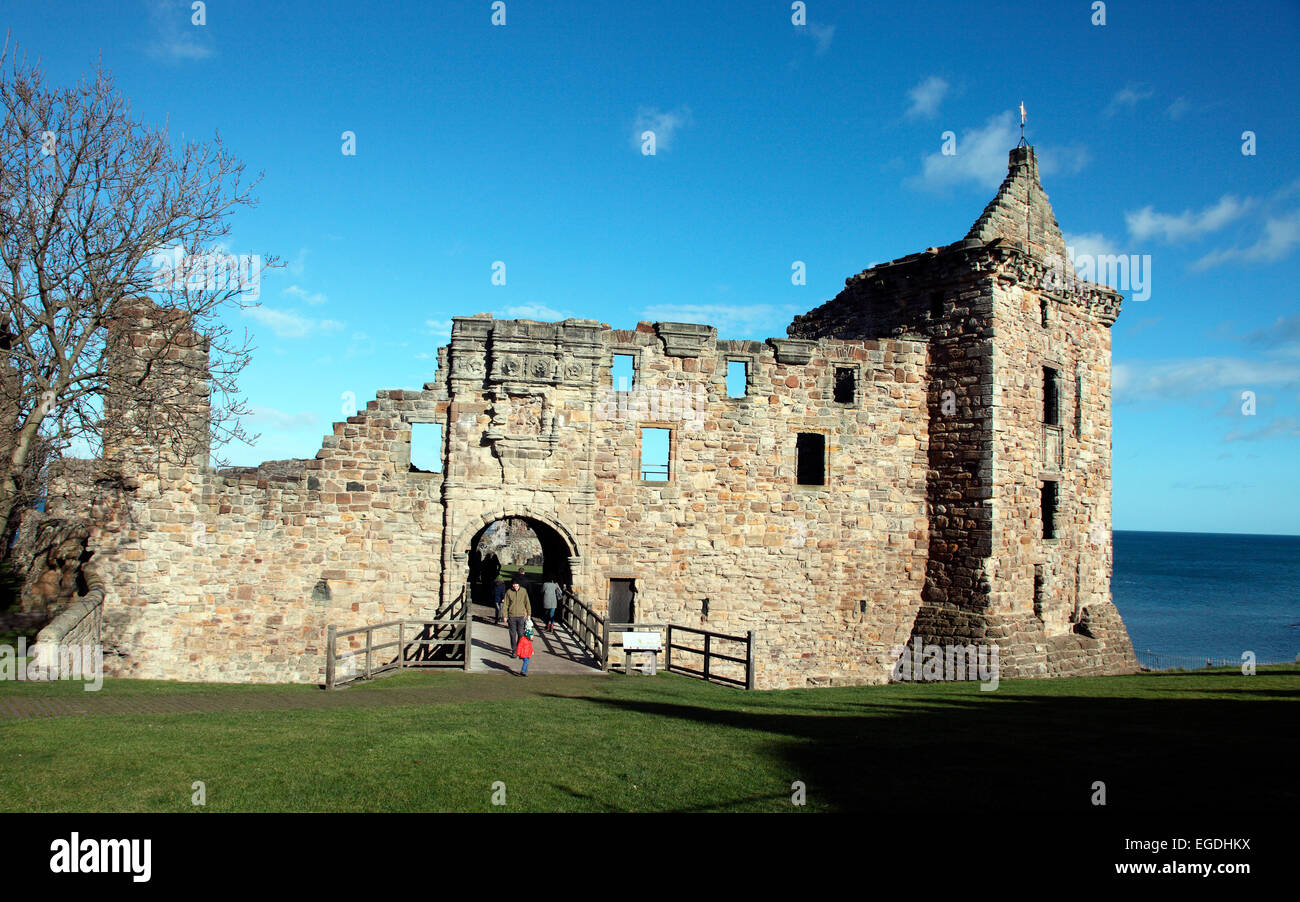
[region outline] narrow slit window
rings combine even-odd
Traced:
[[[838,403],[853,404],[856,399],[856,369],[851,367],[837,367],[835,372],[834,401]]]
[[[613,381],[615,391],[625,392],[631,390],[635,381],[635,362],[634,355],[628,354],[614,354],[612,371]]]
[[[825,485],[825,435],[818,433],[798,433],[796,442],[797,462],[797,485]]]
[[[416,423],[412,424],[410,472],[435,473],[442,473],[443,437],[443,424]]]
[[[931,320],[938,320],[943,317],[945,303],[944,294],[941,292],[933,292],[930,296],[930,314]]]
[[[640,480],[648,482],[669,482],[670,469],[671,430],[667,428],[644,427],[641,430],[641,449]]]
[[[1076,438],[1081,438],[1083,393],[1083,375],[1076,376],[1076,389],[1074,403],[1075,407],[1074,426],[1074,434]]]
[[[748,366],[745,361],[729,360],[727,364],[726,389],[728,397],[735,398],[741,398],[747,396],[748,374]]]
[[[1044,424],[1055,426],[1060,426],[1060,401],[1059,374],[1056,369],[1043,367],[1044,415]]]
[[[1059,483],[1052,480],[1042,481],[1041,496],[1041,511],[1044,539],[1057,539],[1057,520],[1059,496]]]

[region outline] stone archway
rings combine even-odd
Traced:
[[[521,568],[527,571],[531,579],[540,585],[542,577],[548,575],[564,586],[573,586],[580,560],[575,540],[568,529],[548,516],[522,511],[508,510],[482,516],[477,524],[463,530],[453,547],[454,559],[464,564],[462,584],[470,586],[475,604],[491,604],[491,586],[497,577]],[[531,559],[518,558],[520,547],[527,549],[529,533],[534,540],[536,555]],[[510,546],[513,556],[501,553],[503,544]],[[511,532],[517,541],[508,541]]]
[[[535,522],[553,531],[563,543],[571,560],[571,568],[575,568],[580,555],[577,541],[572,532],[562,523],[550,515],[517,508],[499,510],[483,515],[474,523],[462,529],[452,548],[453,554],[460,555],[468,554],[481,532],[488,526],[497,521],[508,519],[521,519]]]

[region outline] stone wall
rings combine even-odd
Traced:
[[[848,280],[845,291],[828,304],[794,320],[790,335],[905,335],[929,339],[930,471],[927,479],[931,535],[925,598],[912,635],[935,644],[998,642],[1005,677],[1129,671],[1137,668],[1131,644],[1110,598],[1111,552],[1111,498],[1110,327],[1119,313],[1120,295],[1108,288],[1061,277],[1066,247],[1039,178],[1032,148],[1011,151],[1007,180],[963,241],[876,267]],[[1044,367],[1059,374],[1059,427],[1045,428]],[[1059,490],[1055,538],[1043,537],[1042,483],[1051,481]]]
[[[195,357],[203,348],[147,309],[112,342],[116,371],[146,395],[156,378],[183,400],[172,443],[132,433],[133,414],[109,435],[92,502],[86,548],[107,585],[102,631],[109,673],[171,679],[321,682],[326,628],[438,616],[464,596],[479,540],[492,523],[521,517],[536,533],[548,566],[598,611],[607,611],[613,580],[635,580],[635,619],[755,636],[759,688],[885,682],[905,641],[999,643],[1004,676],[1118,672],[1137,666],[1110,594],[1110,327],[1120,296],[1100,285],[1053,285],[1047,278],[1051,254],[1064,249],[1030,149],[1019,148],[998,196],[963,241],[878,266],[850,279],[838,297],[792,322],[786,338],[728,342],[705,324],[658,322],[619,330],[588,319],[553,323],[456,316],[433,381],[416,390],[380,391],[364,410],[333,427],[315,458],[218,472],[197,463],[207,435],[206,376]],[[441,473],[411,467],[412,429],[442,425]],[[1044,431],[1043,366],[1062,373],[1061,423],[1049,450]],[[823,484],[800,484],[799,435],[818,435],[825,446]],[[648,429],[668,430],[670,452],[666,479],[640,471]],[[130,355],[157,347],[159,329],[179,344],[174,366],[147,373]],[[1048,478],[1061,486],[1057,539],[1042,536],[1041,485]],[[630,387],[613,383],[616,355],[633,357],[635,377]],[[744,395],[732,398],[726,382],[729,362],[745,365]]]
[[[321,680],[325,626],[344,628],[400,617],[432,617],[466,585],[473,543],[490,522],[517,515],[549,535],[548,564],[559,555],[580,595],[604,611],[611,577],[637,579],[639,617],[760,635],[760,687],[880,681],[888,674],[888,649],[905,639],[921,595],[927,543],[924,490],[927,446],[924,344],[905,341],[719,342],[709,327],[660,323],[625,331],[583,321],[554,324],[458,318],[435,381],[420,391],[386,391],[335,430],[299,477],[265,478],[262,471],[224,475],[202,467],[163,462],[151,471],[137,466],[114,517],[99,517],[91,543],[109,588],[102,630],[111,672],[131,676],[218,680]],[[671,476],[664,484],[640,480],[640,429],[652,424],[672,430]],[[445,423],[445,474],[410,472],[411,425]],[[802,431],[825,435],[827,486],[796,486],[796,435]],[[611,372],[614,352],[637,356],[637,381],[630,392],[615,392]],[[728,398],[724,379],[728,359],[744,360],[750,369],[746,397]],[[852,368],[858,389],[849,404],[832,398],[835,367]]]

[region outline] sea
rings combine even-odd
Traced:
[[[1300,653],[1300,536],[1114,531],[1113,599],[1129,631],[1141,664],[1158,669],[1241,663],[1243,652],[1253,652],[1257,663],[1292,663]]]

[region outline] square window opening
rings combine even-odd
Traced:
[[[747,396],[748,376],[748,365],[746,361],[730,360],[727,363],[726,388],[727,396],[733,398],[741,398]]]
[[[641,432],[641,447],[640,480],[647,482],[668,482],[670,477],[671,428],[642,427]]]
[[[818,433],[799,433],[796,440],[797,462],[797,485],[825,485],[825,435]]]
[[[626,392],[631,390],[635,383],[635,356],[630,354],[614,354],[612,370],[613,383],[615,391]]]
[[[835,372],[834,395],[834,401],[838,403],[853,404],[856,399],[856,369],[851,367],[837,367]]]
[[[409,472],[430,473],[443,473],[443,424],[415,423],[412,427],[410,463]]]

